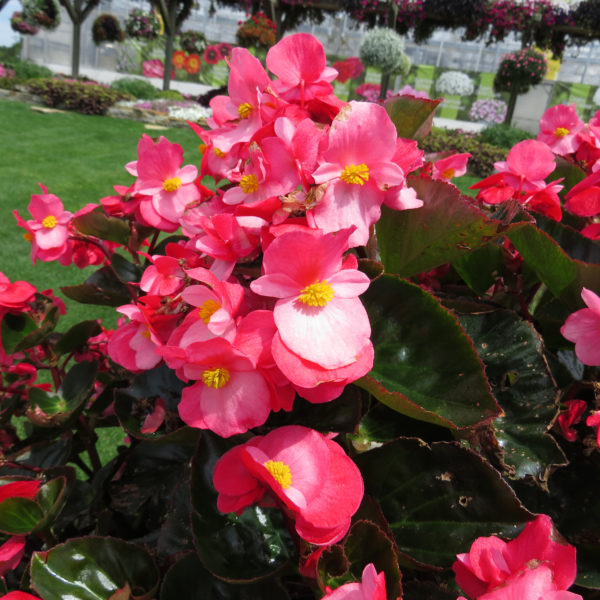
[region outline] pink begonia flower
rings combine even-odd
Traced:
[[[25,548],[26,538],[25,536],[12,536],[0,546],[0,576],[1,576],[17,567],[23,556]]]
[[[164,342],[159,336],[156,329],[151,323],[143,304],[129,304],[118,307],[116,310],[130,319],[129,323],[119,326],[112,334],[109,339],[107,348],[108,354],[113,361],[135,373],[151,369],[163,360],[157,350]],[[160,303],[160,297],[144,296],[145,302],[156,297]]]
[[[369,228],[378,221],[381,213],[380,208],[388,188],[404,184],[405,178],[402,169],[392,161],[396,150],[397,132],[384,107],[371,103],[351,102],[334,120],[329,131],[329,144],[319,160],[320,165],[312,175],[317,184],[327,183],[327,189],[320,203],[307,213],[307,218],[313,222],[314,226],[326,232],[333,232],[355,225],[357,230],[350,236],[350,246],[365,245],[369,238]]]
[[[503,586],[477,597],[477,600],[583,600],[582,596],[565,590],[557,590],[554,584],[551,569],[543,565],[541,565],[519,573],[505,582]],[[462,595],[458,600],[466,600]]]
[[[337,443],[314,430],[301,426],[292,425],[276,429],[263,436],[257,436],[245,443],[229,450],[216,463],[213,475],[213,483],[218,493],[217,506],[221,512],[235,512],[240,515],[245,508],[257,502],[269,505],[274,501],[295,520],[295,527],[299,536],[307,542],[318,545],[328,545],[339,541],[347,532],[353,515],[361,503],[364,491],[362,476],[354,463]]]
[[[186,355],[182,369],[184,377],[189,380],[195,380],[194,384],[184,389],[178,408],[181,419],[190,426],[202,429],[209,429],[221,437],[228,437],[245,432],[252,428],[264,424],[272,408],[272,391],[263,374],[257,370],[254,361],[223,338],[215,338],[205,342],[194,342],[185,348]]]
[[[550,571],[552,590],[566,590],[573,584],[576,574],[576,550],[572,545],[555,541],[555,532],[551,519],[546,515],[538,515],[535,520],[528,523],[518,537],[511,541],[506,542],[495,536],[477,538],[473,543],[469,552],[457,555],[457,560],[452,566],[456,576],[456,582],[471,599],[487,598],[489,593],[504,586],[509,587],[508,583],[520,575],[541,565]],[[497,594],[494,599],[505,598]]]
[[[40,250],[48,252],[56,259],[66,251],[69,233],[68,226],[73,216],[71,212],[65,210],[62,202],[56,195],[48,193],[47,188],[40,183],[43,194],[32,194],[28,209],[33,218],[27,221],[28,230],[33,234],[35,243]]]
[[[332,591],[328,591],[324,599],[331,600],[387,600],[387,596],[384,571],[378,574],[373,564],[370,563],[363,569],[361,582],[351,583],[345,584]]]
[[[590,175],[571,188],[566,196],[565,209],[579,216],[592,217],[600,214],[600,171]]]
[[[27,309],[30,302],[33,298],[37,290],[33,285],[25,281],[16,281],[12,283],[1,271],[0,274],[0,317],[5,309],[9,312],[17,311],[21,312]]]
[[[164,421],[166,414],[166,405],[164,399],[159,397],[157,398],[153,412],[146,416],[140,430],[141,433],[150,434],[157,431]]]
[[[256,294],[278,298],[274,308],[274,316],[278,331],[285,345],[299,357],[328,369],[343,367],[354,363],[369,339],[371,330],[367,313],[358,297],[369,286],[369,278],[363,273],[353,268],[343,268],[343,254],[348,248],[348,238],[351,234],[351,228],[334,235],[320,232],[296,231],[285,233],[273,241],[264,253],[263,264],[264,275],[251,283],[251,288]]]
[[[432,175],[433,179],[448,181],[453,178],[462,176],[466,173],[468,160],[471,156],[470,152],[469,153],[455,154],[452,155],[434,162]]]
[[[143,61],[143,75],[147,77],[154,78],[164,78],[164,65],[162,59],[151,59],[149,60]],[[175,72],[176,71],[172,70],[170,78],[173,79],[175,78]]]
[[[200,132],[196,131],[206,143],[211,144],[220,153],[226,154],[237,144],[250,141],[252,137],[263,125],[262,111],[264,102],[272,103],[273,97],[265,92],[270,85],[271,81],[259,60],[253,56],[244,48],[237,47],[233,49],[230,61],[230,73],[228,83],[228,90],[229,96],[216,96],[209,102],[213,112],[212,118],[206,119],[211,131]]]
[[[592,411],[586,420],[586,425],[596,429],[596,443],[599,448],[600,446],[600,411]]]
[[[584,128],[584,124],[579,118],[576,111],[575,104],[568,106],[562,104],[553,106],[547,109],[540,119],[540,130],[536,139],[547,144],[550,149],[558,155],[565,156],[574,152],[579,148],[581,141],[579,134]]]
[[[19,591],[12,591],[2,597],[2,600],[40,600],[39,597],[23,592]]]
[[[155,144],[147,134],[143,134],[138,146],[138,160],[128,164],[126,168],[131,173],[138,177],[135,186],[136,193],[151,197],[152,206],[158,215],[172,223],[178,223],[184,212],[187,205],[200,199],[200,194],[195,184],[198,173],[197,168],[193,165],[181,166],[183,162],[183,149],[177,144],[172,143],[162,136]]]
[[[334,80],[338,74],[336,69],[326,66],[326,56],[322,45],[314,36],[304,33],[298,33],[285,37],[269,49],[266,58],[267,68],[279,78],[272,84],[283,98],[289,101],[299,101],[300,105],[319,96],[326,96],[332,93],[333,88],[330,82]]]
[[[579,423],[587,407],[587,401],[577,399],[573,399],[565,402],[567,409],[558,416],[557,421],[563,436],[566,440],[572,442],[577,439],[577,432],[571,427],[574,425]]]
[[[600,366],[600,297],[587,288],[583,288],[581,294],[583,300],[587,307],[579,310],[569,316],[560,330],[562,335],[568,340],[575,343],[575,352],[579,360],[584,364],[594,366]]]

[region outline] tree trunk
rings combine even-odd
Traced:
[[[503,124],[511,125],[518,95],[515,90],[511,91],[508,103],[506,116]]]
[[[81,17],[81,0],[75,0],[75,9],[77,18],[72,21],[73,25],[72,44],[72,57],[71,74],[73,78],[77,78],[79,75],[81,41],[81,26],[82,22]]]
[[[380,85],[380,92],[379,99],[383,101],[386,97],[387,90],[389,89],[390,75],[390,73],[383,73],[381,74]]]
[[[169,90],[170,86],[170,81],[172,69],[172,61],[174,41],[174,33],[167,33],[166,38],[165,59],[163,81],[163,91]]]

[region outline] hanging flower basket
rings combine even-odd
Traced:
[[[49,30],[53,30],[57,28],[60,23],[60,10],[55,0],[23,0],[22,4],[23,9],[22,13],[24,18],[30,25]]]
[[[132,9],[125,22],[125,30],[128,37],[137,39],[152,40],[158,38],[161,34],[162,24],[157,14],[153,11],[147,12],[140,9]]]
[[[182,50],[183,50],[189,54],[202,54],[207,46],[206,38],[203,33],[197,31],[190,30],[182,32],[179,39],[179,44]]]
[[[31,24],[30,22],[26,20],[22,11],[15,11],[12,16],[10,23],[13,30],[23,35],[34,35],[38,33],[39,29],[36,25]]]
[[[111,14],[102,14],[94,20],[92,27],[92,35],[94,43],[98,45],[104,42],[122,42],[125,37],[118,18]]]

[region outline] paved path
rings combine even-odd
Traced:
[[[162,80],[157,78],[148,78],[143,76],[98,69],[82,66],[80,69],[80,74],[99,82],[109,84],[117,79],[134,77],[135,78],[149,81],[159,89],[162,89]],[[465,121],[460,121],[436,117],[434,119],[434,125],[446,129],[460,129],[466,131],[481,131],[485,126],[481,124]],[[173,80],[171,83],[170,88],[178,91],[184,94],[196,95],[201,95],[209,91],[212,87],[206,85],[197,83]],[[69,67],[64,65],[48,64],[46,66],[54,72],[63,73],[69,73]]]

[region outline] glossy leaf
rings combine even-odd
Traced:
[[[452,314],[442,307],[436,298],[419,287],[393,276],[386,275],[373,282],[362,298],[370,317],[375,355],[374,365],[370,374],[355,382],[386,405],[410,417],[451,428],[468,427],[497,416],[501,412],[491,393],[481,362],[470,341]]]
[[[600,265],[587,263],[571,258],[550,235],[532,224],[527,224],[520,228],[510,232],[508,236],[525,261],[535,272],[541,281],[549,288],[552,293],[573,310],[584,307],[580,295],[582,287],[586,287],[600,293]],[[577,233],[571,232],[569,238]],[[583,236],[578,236],[583,240]]]
[[[205,567],[214,575],[227,581],[255,581],[266,578],[281,570],[288,562],[293,551],[291,538],[287,531],[281,511],[276,508],[263,508],[255,506],[246,509],[241,516],[220,513],[216,507],[216,498],[217,494],[212,485],[212,471],[217,460],[225,451],[241,441],[233,439],[223,440],[207,432],[203,432],[192,466],[192,503],[195,511],[192,515],[192,524],[197,552]]]
[[[382,217],[376,227],[381,257],[387,273],[393,273],[405,277],[430,270],[445,263],[456,261],[469,252],[482,246],[503,234],[509,226],[502,221],[491,219],[473,204],[471,200],[461,194],[455,186],[445,182],[413,177],[408,177],[408,184],[417,191],[417,197],[425,203],[421,208],[397,211],[382,206]],[[510,227],[521,227],[519,223]]]
[[[511,537],[518,531],[520,525],[531,519],[531,515],[520,503],[512,490],[491,466],[477,454],[454,443],[438,442],[430,446],[417,439],[402,438],[357,456],[356,461],[364,477],[366,491],[378,500],[393,533],[399,550],[426,564],[444,567],[450,566],[459,552],[467,552],[474,538],[493,534]]]
[[[90,338],[99,334],[102,330],[98,320],[89,320],[78,323],[70,328],[61,338],[54,348],[55,353],[59,355],[70,353],[84,346]]]
[[[502,251],[500,247],[493,243],[489,243],[484,246],[464,255],[452,263],[454,268],[471,289],[479,295],[483,295],[498,279],[502,272]]]
[[[127,245],[130,233],[129,225],[126,220],[109,216],[100,207],[92,211],[74,218],[72,222],[75,227],[83,234],[118,243],[123,245]]]
[[[230,584],[219,579],[210,574],[203,566],[196,554],[192,553],[181,558],[168,572],[164,579],[161,589],[160,600],[255,600],[262,599],[285,600],[289,595],[272,579],[256,583]]]
[[[111,263],[116,272],[123,282],[138,282],[140,279],[144,269],[139,265],[134,264],[119,254],[114,254],[112,258]]]
[[[36,498],[45,514],[43,519],[37,525],[34,531],[43,531],[51,527],[66,502],[69,486],[66,477],[62,476],[51,480],[41,486]]]
[[[500,450],[511,476],[520,478],[530,475],[545,481],[550,466],[566,464],[566,457],[553,438],[547,432],[557,413],[557,390],[548,372],[542,352],[542,341],[531,324],[522,320],[514,313],[505,310],[479,315],[464,315],[459,317],[461,323],[472,339],[486,367],[486,372],[496,398],[504,411],[504,415],[496,419],[493,423]]]
[[[28,315],[23,313],[16,315],[8,313],[2,318],[1,325],[1,332],[2,346],[8,355],[14,353],[17,346],[26,336],[36,331],[38,327],[35,321]]]
[[[45,552],[34,552],[31,563],[31,578],[32,586],[43,600],[63,600],[68,597],[80,600],[109,600],[113,594],[128,584],[132,591],[132,597],[138,600],[149,600],[154,597],[159,581],[158,573],[149,554],[139,546],[118,539],[95,537],[88,537],[70,540]]]
[[[81,303],[88,304],[118,306],[131,302],[132,298],[126,285],[119,281],[109,267],[102,267],[88,278],[84,284],[61,287],[61,291],[68,297]]]
[[[19,535],[26,534],[32,531],[44,517],[44,513],[42,507],[36,502],[27,498],[19,497],[12,497],[5,500],[0,503],[0,532],[12,535]]]
[[[434,114],[437,107],[440,103],[442,99],[435,99],[435,100],[404,96],[387,100],[384,105],[388,114],[396,127],[397,133],[399,137],[412,139],[419,141],[426,137],[432,127]]]

